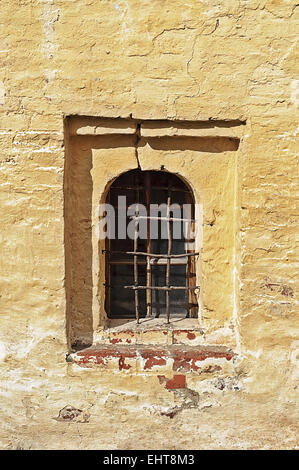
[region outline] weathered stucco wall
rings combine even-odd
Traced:
[[[1,4],[0,139],[1,164],[0,187],[1,215],[0,304],[1,448],[293,448],[296,444],[296,408],[298,369],[298,231],[298,162],[295,155],[298,94],[296,35],[298,28],[298,9],[292,0],[206,1],[134,1],[3,0]],[[180,173],[191,181],[197,196],[207,201],[203,215],[204,243],[214,248],[203,253],[206,281],[202,302],[207,308],[203,311],[215,332],[204,345],[233,348],[233,358],[203,356],[201,364],[189,373],[180,372],[173,378],[173,369],[169,362],[144,369],[130,361],[131,368],[121,367],[119,358],[107,366],[86,367],[66,361],[71,334],[68,260],[74,250],[81,256],[91,256],[92,240],[84,239],[86,202],[92,207],[90,184],[96,173],[104,186],[116,175],[113,168],[101,168],[101,154],[110,155],[115,166],[126,168],[136,159],[134,145],[111,148],[111,138],[105,150],[80,144],[73,149],[69,161],[64,147],[70,149],[64,118],[70,115],[149,120],[227,121],[235,119],[246,123],[238,151],[221,153],[188,151],[184,157],[179,157],[177,149],[161,148],[153,150],[147,144],[139,148],[139,157],[145,170],[163,164],[167,170]],[[71,325],[90,331],[96,324],[89,296],[83,298]],[[80,233],[75,246],[70,227],[82,214],[83,218],[76,229]],[[222,214],[232,213],[232,226],[226,227]],[[226,320],[233,335],[226,335],[222,328]],[[87,272],[87,283],[92,290],[92,273]],[[68,405],[81,411],[59,411]],[[99,163],[91,167],[91,154]],[[218,332],[216,318],[222,318]],[[81,189],[73,190],[75,182]]]

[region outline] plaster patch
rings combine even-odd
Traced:
[[[254,351],[248,350],[244,351],[247,352],[245,353],[251,356],[256,358],[257,359],[261,356],[262,352],[262,351],[260,348],[258,351]]]
[[[4,84],[1,80],[0,82],[0,104],[2,104],[2,106],[5,102],[5,91]]]
[[[3,362],[5,359],[7,353],[6,350],[5,344],[2,342],[0,342],[0,362]]]
[[[122,10],[118,3],[116,3],[113,5],[115,9],[118,13],[121,18],[122,24],[122,29],[123,33],[130,33],[131,31],[130,25],[132,28],[133,23],[133,19],[128,15],[128,11],[129,7],[127,1],[123,12]],[[125,16],[127,18],[124,20]]]
[[[44,331],[43,329],[36,327],[29,327],[26,333],[27,338],[25,338],[16,344],[12,345],[11,350],[12,354],[15,354],[17,359],[21,359],[27,356],[34,347],[35,347],[42,341],[49,337],[53,337],[56,333],[53,331]]]
[[[60,15],[60,9],[53,9],[53,4],[49,3],[43,3],[42,12],[42,20],[43,24],[44,40],[42,44],[42,50],[46,58],[49,59],[53,58],[54,53],[57,48],[58,50],[58,44],[56,43],[55,24],[58,20]],[[47,72],[48,75],[51,72],[47,71]]]
[[[298,367],[299,361],[299,341],[297,340],[298,341],[293,341],[291,344],[288,358],[290,362],[294,367],[294,371],[292,375],[292,376],[294,380],[297,380],[299,376],[299,371]]]
[[[27,199],[30,199],[30,197],[20,197],[12,200],[8,200],[4,202],[4,205],[7,206],[14,206],[18,204],[29,200]]]
[[[291,85],[291,94],[290,98],[293,105],[294,104],[297,108],[299,101],[299,80],[292,80]]]
[[[286,140],[288,140],[292,142],[296,142],[297,144],[297,135],[299,131],[299,127],[298,127],[292,131],[285,132],[282,134],[277,135],[276,138]],[[290,149],[285,149],[283,151],[287,151]]]
[[[59,173],[63,171],[63,169],[62,168],[54,167],[55,166],[43,167],[40,166],[36,168],[35,167],[34,171],[52,171],[52,170],[56,172],[57,173]]]

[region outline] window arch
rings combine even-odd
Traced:
[[[106,238],[105,255],[106,253],[105,308],[108,318],[137,318],[137,322],[143,317],[166,317],[167,321],[174,317],[197,317],[198,306],[195,291],[199,287],[195,286],[194,233],[194,200],[192,192],[178,176],[164,171],[144,171],[137,169],[126,172],[114,180],[107,194],[106,202],[111,208],[110,217],[114,217],[113,231]]]

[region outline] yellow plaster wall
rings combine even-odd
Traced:
[[[296,414],[298,354],[298,213],[296,194],[298,183],[298,162],[296,158],[296,141],[298,92],[296,39],[298,28],[298,8],[293,0],[206,1],[135,1],[2,0],[1,4],[0,61],[0,199],[1,209],[0,308],[1,328],[0,335],[1,413],[0,444],[2,448],[128,448],[132,447],[195,448],[290,448],[296,446]],[[154,158],[175,173],[183,162],[182,172],[191,183],[197,196],[205,199],[204,225],[214,217],[214,203],[220,206],[213,228],[205,226],[204,239],[211,248],[206,254],[204,276],[224,282],[217,290],[208,287],[202,299],[206,315],[213,322],[213,311],[222,303],[221,318],[228,310],[238,358],[233,371],[223,373],[223,377],[197,374],[188,376],[188,387],[198,393],[199,400],[195,408],[186,408],[186,399],[162,388],[156,375],[113,370],[84,369],[65,361],[71,314],[65,288],[69,278],[66,261],[71,254],[69,233],[64,232],[64,224],[81,216],[80,193],[76,193],[76,214],[63,200],[70,189],[64,176],[67,163],[64,118],[68,115],[179,120],[239,119],[247,122],[239,151],[195,156],[191,150],[180,164],[178,156],[156,149],[149,162],[147,145],[140,148],[140,160],[145,167],[151,167]],[[114,178],[114,171],[97,165],[90,171],[89,160],[81,161],[91,151],[89,147],[75,154],[74,165],[70,170],[81,185],[81,191],[89,191],[91,175],[101,171]],[[213,247],[213,231],[218,219],[221,227],[222,210],[231,212],[232,226],[225,229],[229,241],[218,254]],[[88,423],[67,424],[53,419],[68,404],[89,413]],[[135,154],[125,147],[106,151],[126,166]],[[86,303],[83,297],[76,322],[89,330],[96,316],[85,318]],[[224,279],[218,269],[217,256],[234,267]],[[180,412],[172,421],[161,412],[172,406],[180,406]],[[217,191],[211,196],[210,182],[217,177]],[[94,240],[87,239],[83,248],[89,254]],[[209,340],[215,344],[221,333],[217,332]],[[94,155],[100,156],[102,150],[96,149]],[[80,227],[84,241],[84,223]],[[120,421],[128,425],[119,428]]]

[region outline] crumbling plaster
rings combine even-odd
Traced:
[[[0,141],[0,199],[2,220],[0,273],[1,279],[0,308],[1,320],[0,343],[1,405],[0,446],[7,448],[295,448],[296,444],[298,360],[298,212],[297,208],[298,165],[296,149],[298,90],[296,45],[298,26],[298,7],[293,0],[189,1],[135,1],[2,0],[1,4]],[[224,178],[223,167],[230,158],[235,159],[229,175],[230,200],[239,216],[234,220],[237,244],[228,248],[235,267],[231,281],[235,295],[231,300],[236,359],[204,361],[196,372],[183,374],[186,379],[174,377],[170,362],[151,370],[119,369],[119,358],[105,368],[100,365],[88,367],[66,361],[68,346],[65,254],[68,248],[68,239],[64,231],[65,117],[74,115],[147,120],[246,120],[246,131],[239,151],[232,156],[211,156],[205,179]],[[201,180],[200,158],[194,162],[191,151],[185,173],[197,181]],[[139,159],[146,168],[161,160],[160,150],[150,163],[147,145],[140,148]],[[170,171],[177,171],[176,156],[163,149],[163,156]],[[136,154],[121,148],[110,153],[123,164],[123,151],[133,163]],[[217,292],[207,292],[207,303],[217,302]],[[220,340],[215,331],[213,344]]]

